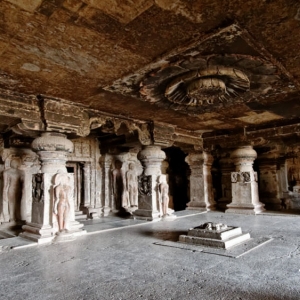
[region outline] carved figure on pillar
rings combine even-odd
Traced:
[[[114,205],[116,209],[120,209],[121,205],[122,207],[126,207],[128,206],[127,199],[125,199],[124,194],[124,185],[125,187],[124,180],[124,175],[122,169],[122,162],[116,159],[115,164],[115,168],[112,172],[112,189],[114,201]]]
[[[23,177],[23,173],[19,169],[21,163],[19,158],[13,158],[10,163],[10,168],[3,171],[3,197],[1,217],[1,222],[8,222],[20,220],[25,220],[26,216],[21,216],[21,203],[22,195]]]
[[[56,216],[58,221],[59,233],[68,232],[67,228],[68,218],[69,220],[70,206],[70,201],[72,201],[73,188],[72,187],[70,183],[70,179],[67,173],[65,174],[57,174],[55,178],[54,195],[54,206],[53,211]]]
[[[158,190],[159,200],[161,216],[164,217],[168,216],[168,212],[169,196],[169,187],[166,180],[166,175],[160,175],[159,179],[159,183]]]
[[[133,163],[130,163],[129,165],[129,169],[126,173],[126,188],[128,193],[129,201],[131,207],[137,207],[138,205],[138,180],[137,175],[135,169],[135,167]]]

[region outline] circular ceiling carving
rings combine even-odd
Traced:
[[[185,59],[178,59],[159,69],[148,73],[140,83],[140,95],[147,101],[158,104],[159,106],[194,113],[204,112],[212,109],[230,106],[239,103],[258,99],[259,97],[271,94],[275,91],[279,80],[278,71],[277,67],[265,60],[247,55],[221,55],[197,56],[193,58]]]
[[[221,101],[225,101],[229,97],[235,97],[242,93],[250,90],[250,81],[246,74],[237,69],[220,66],[213,66],[203,70],[198,69],[198,70],[189,71],[183,74],[178,76],[168,84],[165,90],[165,96],[170,102],[182,105],[195,106],[203,105],[203,96],[207,102],[213,102],[216,97]]]

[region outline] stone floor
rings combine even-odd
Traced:
[[[0,283],[0,299],[75,299],[183,299],[215,299],[268,299],[272,300],[300,299],[300,216],[271,214],[263,215],[237,215],[214,212],[202,213],[191,211],[177,212],[178,218],[172,222],[149,222],[121,219],[113,217],[85,222],[88,234],[78,238],[74,241],[40,246],[17,237],[0,239],[0,268],[1,272]],[[249,242],[228,250],[221,250],[187,245],[176,242],[180,234],[185,234],[188,229],[209,221],[219,222],[242,227],[243,232],[250,232],[252,238]]]

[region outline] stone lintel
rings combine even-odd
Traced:
[[[171,126],[171,125],[166,123],[162,123],[154,122],[153,125],[152,133],[153,135],[153,144],[157,146],[165,147],[169,147],[173,145],[175,136],[175,126]]]

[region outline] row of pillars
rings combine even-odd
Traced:
[[[33,203],[32,215],[31,222],[23,226],[23,231],[22,236],[40,242],[50,242],[53,238],[53,215],[54,189],[57,184],[55,181],[57,174],[67,174],[66,164],[67,158],[67,154],[73,152],[73,144],[64,135],[56,133],[47,132],[33,142],[32,147],[39,155],[42,165],[41,172],[43,175],[42,203]],[[236,167],[236,171],[231,173],[232,189],[232,201],[228,206],[227,211],[234,212],[240,212],[244,210],[255,213],[261,213],[264,209],[264,205],[260,203],[258,198],[257,175],[253,168],[253,163],[256,157],[256,152],[251,146],[240,148],[233,152],[231,156]],[[214,200],[211,169],[213,158],[210,154],[204,152],[200,153],[192,153],[187,156],[186,161],[189,165],[191,170],[190,183],[190,201],[188,204],[188,209],[201,209],[209,211],[215,209],[216,205]],[[159,146],[151,146],[146,146],[139,152],[138,157],[143,166],[143,176],[148,176],[150,179],[150,190],[146,198],[139,194],[139,206],[134,216],[151,220],[159,219],[160,215],[157,193],[162,163],[166,156]],[[73,206],[68,217],[68,231],[75,235],[79,235],[83,233],[82,224],[75,221],[75,210]],[[108,186],[105,185],[105,195],[108,195]],[[34,209],[34,205],[38,207],[38,209]]]
[[[253,169],[254,160],[258,157],[256,151],[250,146],[245,146],[239,148],[231,153],[231,161],[233,161],[235,168],[234,172],[230,172],[231,184],[231,203],[227,205],[226,212],[253,214],[258,214],[264,211],[264,204],[259,201],[257,174]],[[192,153],[187,156],[186,159],[191,171],[190,182],[190,197],[191,201],[187,204],[188,209],[193,209],[210,211],[216,209],[216,203],[214,199],[214,191],[212,181],[211,169],[213,161],[212,155],[204,152],[200,153]]]

